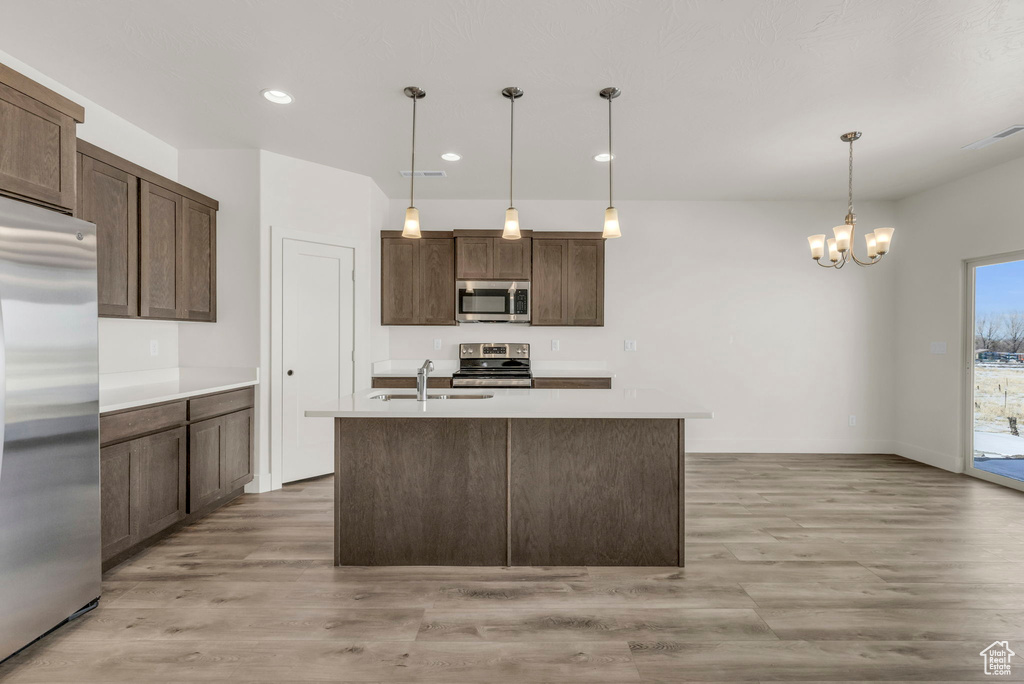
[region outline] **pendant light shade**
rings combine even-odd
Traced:
[[[518,210],[513,207],[509,207],[506,211],[505,221],[502,236],[503,238],[513,240],[522,238],[519,226],[519,221]]]
[[[602,236],[605,238],[616,238],[621,237],[621,233],[620,229],[617,209],[613,207],[608,207],[605,212],[605,216],[603,232]]]
[[[410,188],[410,202],[406,212],[402,235],[403,237],[416,239],[421,238],[419,211],[414,205],[415,159],[416,108],[417,100],[425,97],[426,92],[416,86],[409,86],[404,89],[404,94],[413,100],[411,159]]]
[[[517,87],[506,87],[501,91],[502,95],[510,101],[510,160],[509,189],[510,201],[505,216],[505,221],[502,235],[503,239],[516,240],[521,238],[518,210],[514,207],[513,198],[514,158],[514,102],[523,95],[523,91]]]
[[[408,238],[421,238],[419,212],[417,208],[411,206],[406,209],[405,219],[402,236]]]
[[[617,209],[613,206],[612,193],[612,176],[614,157],[612,150],[612,100],[618,97],[622,92],[616,87],[608,87],[599,91],[599,96],[608,101],[608,148],[607,153],[609,157],[608,162],[609,181],[608,185],[609,193],[609,202],[605,214],[604,226],[602,236],[606,239],[621,237],[621,233]]]

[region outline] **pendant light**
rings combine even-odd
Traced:
[[[608,172],[609,203],[605,213],[604,227],[602,236],[607,239],[621,237],[621,234],[617,210],[613,205],[612,196],[612,168],[614,157],[612,150],[612,100],[620,96],[621,92],[617,87],[608,87],[599,91],[600,96],[608,101]]]
[[[878,228],[865,236],[868,261],[862,261],[855,256],[853,247],[856,219],[853,206],[853,143],[862,136],[861,132],[854,131],[842,134],[839,139],[849,144],[848,180],[848,211],[844,224],[833,228],[834,238],[826,239],[825,233],[808,237],[812,258],[822,267],[839,269],[851,261],[860,266],[870,266],[878,263],[889,250],[894,228],[890,227]],[[821,259],[825,256],[827,246],[829,265],[821,263]]]
[[[504,227],[502,235],[503,239],[516,240],[521,238],[518,211],[513,205],[514,139],[514,108],[515,100],[523,96],[523,92],[519,87],[505,87],[500,93],[510,101],[510,159],[509,190],[510,198],[509,207],[506,211]]]
[[[417,239],[421,237],[419,213],[414,204],[415,158],[416,105],[418,99],[425,97],[426,93],[418,87],[411,86],[404,88],[404,94],[413,101],[412,129],[412,148],[410,178],[410,202],[405,215],[405,221],[402,234],[403,237]]]

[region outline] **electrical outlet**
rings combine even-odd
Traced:
[[[153,338],[150,342],[150,356],[159,356],[159,341]]]
[[[855,427],[857,423],[857,419],[856,415],[850,415],[849,418],[849,426],[851,427]]]
[[[434,338],[433,341],[433,349],[436,350],[440,350],[442,346],[442,339],[440,338]]]
[[[627,352],[637,352],[637,340],[624,340],[624,350]]]
[[[930,342],[930,353],[936,355],[943,355],[947,353],[947,342]]]
[[[559,351],[560,347],[560,341],[556,339],[552,339],[551,342],[551,350],[554,351]]]

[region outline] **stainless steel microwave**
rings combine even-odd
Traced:
[[[482,322],[528,323],[530,319],[530,284],[526,281],[457,281],[456,286],[456,319],[460,322]]]

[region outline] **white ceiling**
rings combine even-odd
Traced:
[[[1024,0],[1008,0],[151,0],[0,0],[0,47],[16,57],[182,149],[258,147],[372,176],[390,197],[405,197],[409,185],[397,173],[407,167],[411,103],[401,92],[409,84],[428,91],[419,108],[418,167],[447,170],[449,178],[418,181],[417,195],[438,198],[501,198],[507,194],[508,104],[498,91],[515,84],[526,92],[517,105],[517,197],[599,199],[606,195],[606,167],[591,158],[606,147],[606,104],[596,94],[603,86],[617,85],[624,93],[615,103],[617,199],[799,199],[844,197],[847,151],[837,135],[859,128],[857,183],[860,198],[896,198],[1024,154],[1024,133],[980,151],[962,151],[961,146],[1024,120]],[[285,89],[297,98],[289,107],[269,104],[258,93],[267,87]],[[457,164],[438,158],[446,150],[465,155]]]

